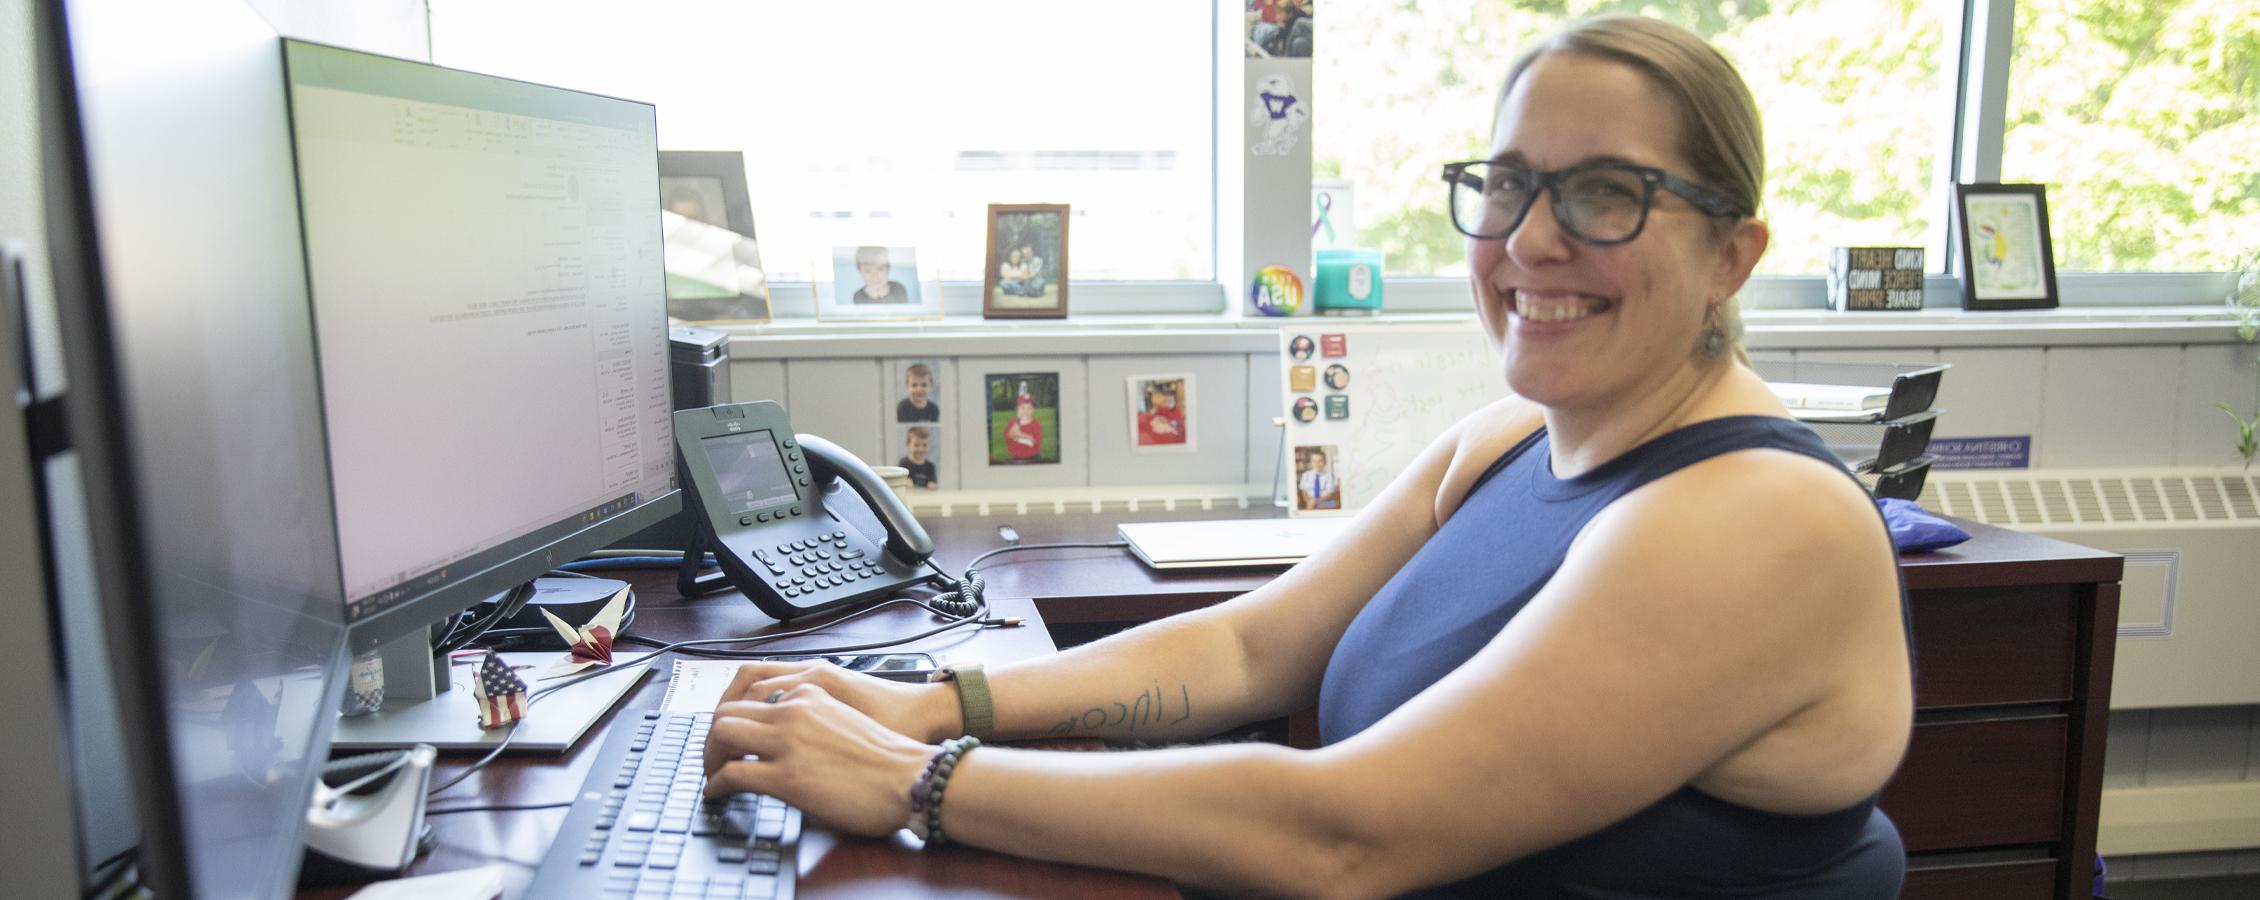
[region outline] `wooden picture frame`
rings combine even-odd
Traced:
[[[983,317],[988,318],[1066,318],[1068,309],[1069,281],[1069,206],[1065,204],[990,204],[987,208],[987,222],[983,288]],[[1028,273],[1029,262],[1016,255],[1029,251],[1036,272]]]
[[[659,188],[661,208],[691,221],[688,226],[668,235],[671,251],[707,256],[710,261],[726,255],[732,276],[718,295],[681,290],[676,277],[670,277],[668,316],[686,321],[714,325],[766,323],[773,317],[766,271],[759,258],[742,151],[659,151]]]
[[[1959,245],[1963,307],[1969,310],[2056,309],[2059,298],[2044,188],[2043,184],[1957,184],[1953,212],[1955,238]]]

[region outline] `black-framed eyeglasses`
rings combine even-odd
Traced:
[[[1450,186],[1453,225],[1464,235],[1485,240],[1504,238],[1521,226],[1541,189],[1548,195],[1555,219],[1567,234],[1590,245],[1617,245],[1636,239],[1643,229],[1659,187],[1680,196],[1706,214],[1719,217],[1737,217],[1749,214],[1741,205],[1715,189],[1684,179],[1658,168],[1611,161],[1588,162],[1549,172],[1499,161],[1481,160],[1446,164],[1442,176]]]

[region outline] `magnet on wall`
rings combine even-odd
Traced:
[[[1298,397],[1293,406],[1293,414],[1295,419],[1300,422],[1307,423],[1315,421],[1319,414],[1319,406],[1312,397]]]
[[[1316,390],[1317,378],[1317,372],[1314,366],[1303,365],[1291,367],[1289,371],[1290,390],[1307,392]]]
[[[1345,395],[1337,395],[1327,396],[1325,407],[1326,418],[1330,420],[1346,420],[1349,416],[1349,397]]]
[[[1339,333],[1321,335],[1320,342],[1321,352],[1324,357],[1333,358],[1347,357],[1346,335]]]

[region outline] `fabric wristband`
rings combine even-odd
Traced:
[[[984,671],[979,663],[947,667],[936,673],[935,680],[953,682],[960,701],[964,734],[984,740],[993,740],[994,718],[993,702]]]

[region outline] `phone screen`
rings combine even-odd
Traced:
[[[707,438],[701,441],[701,446],[716,477],[726,507],[732,514],[741,514],[797,499],[792,476],[787,470],[771,431],[763,430]]]

